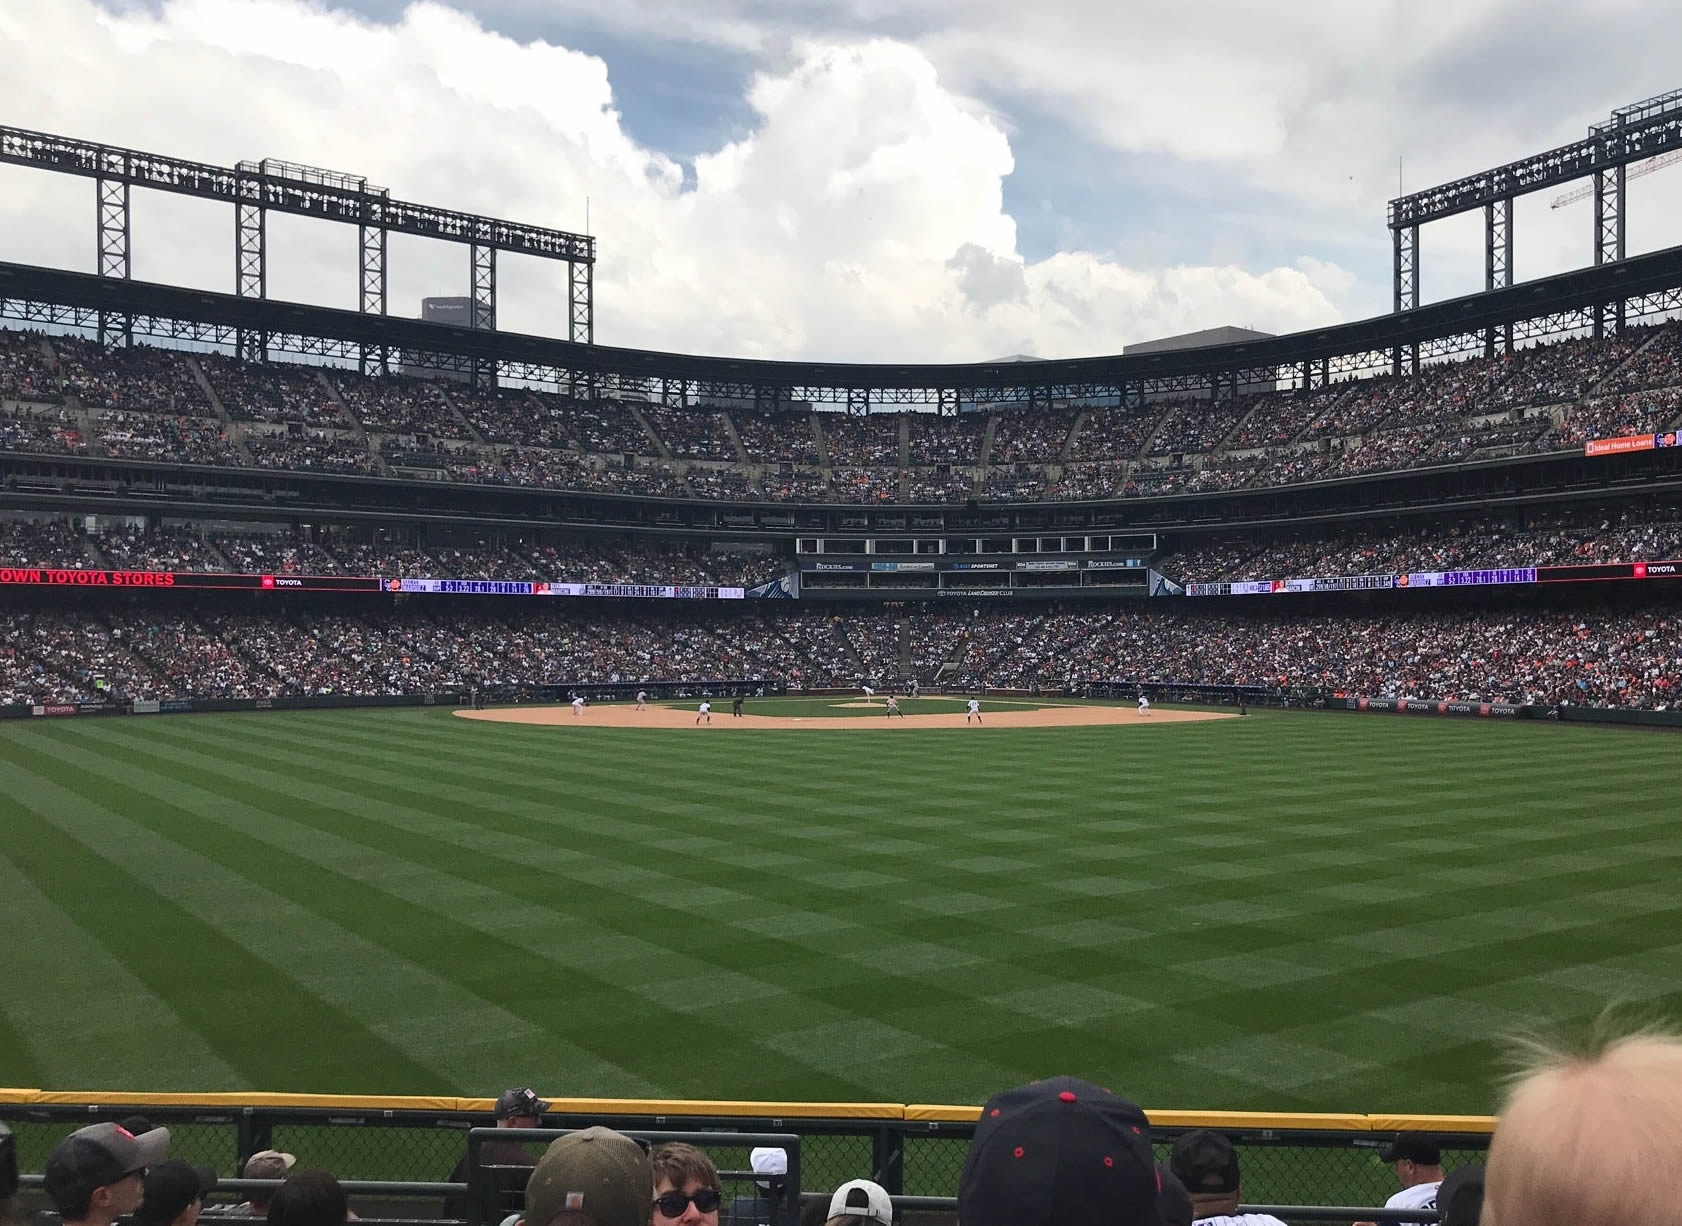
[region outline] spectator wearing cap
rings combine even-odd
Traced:
[[[1195,1214],[1190,1196],[1184,1185],[1168,1166],[1159,1163],[1156,1168],[1159,1184],[1158,1211],[1162,1226],[1193,1226]]]
[[[196,1226],[205,1197],[217,1184],[216,1174],[208,1167],[196,1168],[181,1160],[169,1160],[149,1167],[144,1178],[142,1201],[132,1216],[133,1226]]]
[[[1438,1188],[1443,1180],[1440,1146],[1436,1138],[1424,1133],[1405,1131],[1399,1133],[1379,1150],[1380,1159],[1393,1168],[1402,1188],[1386,1201],[1385,1209],[1436,1209]],[[1355,1226],[1375,1226],[1371,1223],[1359,1223]],[[1417,1223],[1407,1223],[1403,1226],[1423,1226]]]
[[[1478,1226],[1484,1195],[1485,1167],[1470,1165],[1460,1167],[1446,1176],[1438,1190],[1437,1203],[1441,1226]]]
[[[0,1121],[0,1226],[22,1226],[24,1219],[16,1208],[15,1199],[20,1183],[20,1177],[17,1160],[15,1139],[8,1126]]]
[[[1225,1135],[1204,1128],[1185,1133],[1175,1142],[1171,1152],[1170,1169],[1186,1188],[1192,1203],[1195,1223],[1213,1226],[1285,1226],[1280,1220],[1269,1215],[1237,1213],[1241,1197],[1240,1169],[1236,1149]]]
[[[1156,1226],[1158,1187],[1147,1119],[1140,1108],[1095,1085],[1070,1077],[1058,1077],[995,1094],[985,1105],[965,1161],[958,1188],[958,1217],[963,1226]]]
[[[274,1194],[270,1202],[267,1217],[268,1226],[345,1226],[352,1217],[345,1192],[337,1179],[327,1171],[303,1171],[289,1177]]]
[[[537,1162],[525,1191],[525,1207],[520,1226],[650,1226],[650,1192],[655,1182],[648,1153],[634,1140],[607,1128],[593,1127],[557,1138]]]
[[[755,1176],[753,1197],[741,1196],[733,1198],[727,1218],[734,1226],[783,1226],[789,1220],[786,1197],[787,1152],[779,1147],[756,1147],[750,1150],[749,1164]]]
[[[107,1226],[116,1219],[132,1213],[141,1204],[146,1168],[168,1156],[169,1130],[160,1128],[137,1137],[113,1122],[80,1128],[64,1139],[49,1157],[45,1171],[44,1188],[67,1226]]]
[[[1488,1226],[1674,1226],[1682,1220],[1682,1038],[1647,1032],[1599,1043],[1585,1052],[1564,1052],[1531,1046],[1529,1070],[1513,1084],[1493,1136],[1487,1166],[1481,1222]]]
[[[537,1160],[524,1144],[511,1141],[492,1141],[481,1144],[479,1151],[479,1165],[491,1168],[490,1184],[496,1198],[486,1216],[494,1220],[520,1206],[531,1171]],[[529,1087],[507,1089],[498,1096],[494,1108],[497,1128],[537,1128],[542,1126],[542,1115],[552,1106]],[[468,1213],[468,1195],[460,1194],[447,1197],[444,1206],[444,1217],[466,1217]],[[469,1158],[465,1153],[450,1175],[450,1182],[466,1183],[469,1176]]]
[[[296,1162],[295,1156],[289,1153],[269,1149],[255,1153],[245,1161],[241,1174],[245,1180],[283,1181],[288,1178]],[[246,1201],[226,1210],[226,1216],[266,1217],[275,1189],[263,1189],[250,1192]]]
[[[707,1154],[695,1146],[675,1142],[657,1146],[650,1155],[653,1180],[653,1210],[649,1226],[718,1226],[722,1187],[715,1165]]]
[[[825,1226],[893,1226],[893,1207],[889,1193],[880,1185],[870,1180],[858,1179],[842,1184],[831,1197]]]

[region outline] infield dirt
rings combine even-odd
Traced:
[[[586,708],[582,716],[574,715],[570,706],[523,707],[454,711],[457,717],[492,722],[568,727],[652,728],[669,729],[696,727],[697,706],[679,708],[652,706],[640,712],[627,704]],[[1131,707],[1087,705],[1059,705],[1019,711],[1003,705],[993,706],[983,703],[981,727],[1023,728],[1116,725],[1144,726],[1238,718],[1232,714],[1158,708],[1143,716]],[[727,701],[713,703],[711,724],[701,723],[698,728],[856,730],[911,728],[966,728],[964,712],[922,714],[880,719],[852,716],[731,716]]]

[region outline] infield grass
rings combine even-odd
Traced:
[[[1090,1077],[1152,1108],[1489,1112],[1498,1035],[1542,1025],[1585,1022],[1614,1000],[1682,1016],[1682,851],[1673,736],[1588,727],[1301,713],[1197,724],[1051,729],[900,729],[873,735],[767,730],[750,738],[480,723],[423,710],[9,722],[0,732],[0,1085],[89,1090],[488,1094],[514,1083],[561,1095],[977,1103],[995,1089],[1063,1071]]]

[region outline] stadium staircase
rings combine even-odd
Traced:
[[[728,412],[721,412],[720,414],[725,432],[736,454],[736,462],[743,465],[750,465],[751,461],[746,451],[736,427]]]
[[[898,663],[900,678],[910,678],[915,676],[915,671],[909,623],[903,621],[897,624],[898,644]]]
[[[898,465],[900,469],[905,470],[911,466],[910,451],[910,415],[906,413],[900,413],[898,423]]]
[[[470,419],[465,415],[441,386],[435,386],[433,389],[444,403],[452,415],[468,431],[468,436],[476,446],[484,446],[487,442]]]
[[[673,459],[671,452],[644,414],[633,404],[625,401],[625,406],[634,418],[643,429],[656,448],[656,454],[663,460],[669,461]]]
[[[1080,432],[1091,417],[1091,410],[1087,409],[1079,412],[1073,422],[1061,448],[1056,457],[1057,462],[1061,464],[1068,463],[1078,442],[1078,437]]]
[[[222,424],[225,435],[245,464],[251,465],[253,460],[241,434],[237,429],[224,403],[214,389],[196,357],[187,353],[184,360],[210,405],[215,411]]]
[[[367,433],[361,422],[349,410],[333,383],[323,371],[316,371],[315,377],[336,406],[345,426],[355,437],[366,440]]]
[[[1360,381],[1351,380],[1344,390],[1328,405],[1306,422],[1291,438],[1288,445],[1296,445],[1312,430],[1329,417],[1341,411],[1349,400],[1356,394],[1360,387]]]
[[[1001,414],[993,413],[988,415],[983,437],[977,460],[977,468],[984,470],[991,465],[991,451]]]
[[[822,471],[826,482],[830,480],[831,461],[827,448],[827,442],[818,412],[812,412],[810,419],[819,467]]]

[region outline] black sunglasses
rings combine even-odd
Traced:
[[[680,1216],[692,1201],[700,1213],[709,1213],[718,1209],[722,1198],[718,1191],[708,1188],[703,1188],[690,1195],[674,1191],[656,1198],[653,1203],[665,1217],[674,1218]]]

